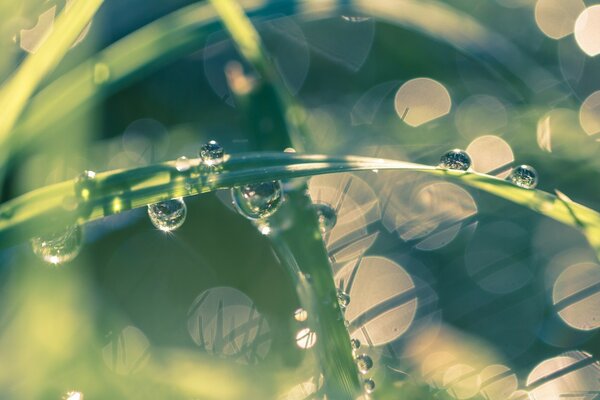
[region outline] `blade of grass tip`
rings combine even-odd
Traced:
[[[0,165],[3,165],[10,150],[6,145],[8,141],[11,131],[30,98],[44,77],[57,65],[98,10],[104,0],[76,0],[69,8],[64,10],[57,19],[52,32],[37,52],[28,56],[17,70],[4,85],[0,92],[0,109],[2,113],[0,120]]]

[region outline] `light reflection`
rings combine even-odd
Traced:
[[[386,258],[375,256],[367,256],[355,262],[349,262],[335,275],[336,285],[350,295],[351,300],[345,312],[345,316],[349,323],[350,336],[369,346],[380,346],[395,340],[407,331],[415,318],[418,302],[414,283],[410,276],[401,266]]]
[[[479,384],[477,371],[470,365],[459,363],[447,369],[443,377],[443,381],[447,391],[453,398],[461,400],[468,399],[476,395],[479,391]]]
[[[571,351],[556,357],[548,359],[543,361],[534,368],[529,375],[526,383],[530,396],[531,400],[562,400],[566,398],[594,398],[600,391],[600,365],[590,354],[579,351]]]
[[[600,40],[597,39],[600,37],[600,5],[595,5],[585,9],[578,17],[575,24],[575,36],[577,43],[583,52],[592,57],[600,54]]]
[[[471,139],[483,134],[498,133],[505,128],[508,122],[508,114],[506,106],[497,98],[489,95],[473,95],[463,101],[458,107],[455,116],[455,123],[458,131],[466,138]]]
[[[514,156],[511,148],[509,144],[498,136],[490,135],[485,135],[477,138],[470,143],[466,150],[472,161],[472,167],[475,171],[488,174],[495,175],[504,179],[509,174],[511,165],[514,161]]]
[[[244,364],[254,364],[265,358],[270,349],[271,343],[270,329],[267,321],[256,309],[251,299],[243,293],[236,289],[228,287],[218,287],[204,291],[195,299],[188,312],[188,331],[191,337],[197,345],[210,354],[233,359],[237,362]]]
[[[481,394],[488,400],[503,400],[507,399],[517,391],[518,387],[518,379],[514,372],[511,371],[509,367],[499,364],[491,365],[482,370],[478,377],[478,382]]]
[[[317,340],[317,333],[313,331],[309,328],[304,328],[297,332],[295,339],[297,346],[301,349],[305,350],[310,349],[316,344]]]
[[[105,363],[110,370],[120,375],[129,375],[139,372],[148,362],[150,355],[150,344],[144,333],[139,329],[133,326],[127,326],[117,334],[112,336],[110,341],[103,349],[102,354]]]
[[[84,396],[83,393],[76,391],[68,391],[63,398],[65,400],[84,400]]]
[[[585,9],[585,5],[582,0],[538,0],[535,6],[535,21],[542,32],[547,36],[553,39],[559,39],[573,33],[575,22],[579,14]]]
[[[600,266],[594,263],[589,262],[571,265],[563,271],[555,282],[552,293],[552,299],[555,308],[562,320],[570,326],[575,329],[587,331],[596,329],[600,327]]]
[[[595,91],[587,97],[581,105],[579,115],[579,119],[581,126],[585,132],[589,135],[594,135],[600,132],[600,91]]]
[[[406,82],[397,90],[395,98],[395,109],[398,117],[410,126],[417,127],[435,119],[442,117],[450,112],[452,102],[448,90],[439,82],[429,78],[416,78]]]

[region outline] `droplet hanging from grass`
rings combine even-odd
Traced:
[[[96,179],[96,174],[94,171],[86,170],[76,178],[75,185],[75,195],[80,199],[84,201],[88,201],[93,193],[93,190],[96,184],[95,177]]]
[[[73,260],[79,253],[82,247],[83,241],[83,237],[82,228],[78,225],[73,225],[48,235],[31,238],[31,244],[34,254],[44,261],[48,263],[56,265]]]
[[[375,382],[371,379],[366,379],[363,383],[363,387],[366,393],[370,394],[371,392],[372,394],[375,389]]]
[[[232,196],[234,204],[240,213],[245,217],[251,220],[257,220],[269,217],[275,213],[279,208],[283,200],[282,190],[280,181],[271,181],[249,184],[237,187],[231,189]]]
[[[183,199],[178,198],[176,199],[169,200],[154,204],[148,205],[148,214],[153,225],[157,228],[163,231],[168,232],[172,231],[180,227],[185,221],[187,213],[187,207]]]
[[[210,167],[219,165],[223,162],[224,158],[224,149],[219,143],[214,140],[210,140],[210,141],[202,146],[199,151],[199,156],[203,164]]]
[[[509,177],[510,181],[517,186],[527,189],[533,189],[537,186],[538,180],[538,175],[536,170],[532,167],[528,165],[520,165],[513,169]]]
[[[330,205],[323,203],[315,203],[314,206],[318,219],[319,227],[322,234],[331,231],[337,223],[337,215],[335,210]]]
[[[338,289],[337,294],[337,298],[340,308],[342,311],[346,309],[350,303],[350,295],[344,291],[340,289]]]
[[[440,159],[439,167],[443,169],[466,171],[469,169],[472,163],[470,156],[463,150],[458,149],[454,149],[445,153]]]
[[[358,355],[355,359],[356,364],[358,369],[361,374],[366,374],[373,366],[373,362],[370,356],[369,356],[365,354],[360,354],[362,355]]]

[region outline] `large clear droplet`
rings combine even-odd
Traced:
[[[321,233],[325,233],[331,230],[335,225],[337,221],[337,217],[336,212],[330,205],[322,203],[315,203],[314,207],[317,214],[319,226]]]
[[[75,185],[75,193],[78,198],[87,201],[91,196],[96,183],[95,181],[96,173],[93,171],[86,170],[76,178]]]
[[[180,227],[184,223],[187,213],[187,206],[182,198],[173,199],[154,204],[148,205],[148,214],[153,225],[160,230],[167,232],[172,231]]]
[[[340,289],[338,289],[337,293],[337,297],[340,308],[340,309],[345,310],[348,306],[350,303],[350,295],[344,291]]]
[[[82,247],[83,241],[82,228],[78,225],[73,225],[51,234],[32,238],[31,244],[34,254],[44,261],[55,265],[71,261],[78,255]]]
[[[355,360],[358,369],[361,374],[366,374],[373,366],[373,362],[370,356],[369,356],[365,354],[361,354],[356,357]]]
[[[514,168],[511,173],[509,177],[510,181],[514,184],[520,187],[528,189],[532,189],[536,187],[538,182],[538,178],[537,171],[532,167],[528,165],[521,165]]]
[[[439,167],[445,169],[467,171],[470,167],[472,162],[470,157],[465,151],[458,149],[453,149],[444,154],[440,159]]]
[[[214,140],[210,140],[209,142],[205,144],[200,148],[199,155],[201,159],[203,164],[209,166],[214,166],[218,165],[222,163],[224,158],[224,149],[219,143]]]
[[[249,184],[238,187],[232,188],[232,195],[235,206],[242,215],[251,220],[255,220],[265,218],[271,216],[277,211],[283,201],[282,194],[281,182],[277,181],[264,182]]]
[[[371,392],[372,394],[375,389],[375,382],[371,379],[366,379],[363,383],[363,387],[366,393],[370,394]]]

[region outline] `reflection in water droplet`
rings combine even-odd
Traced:
[[[345,21],[349,22],[358,23],[368,21],[371,19],[369,17],[350,15],[342,15],[341,18]]]
[[[513,169],[509,177],[510,181],[514,184],[520,187],[528,189],[532,189],[536,187],[538,180],[537,174],[536,170],[532,167],[527,165],[520,165]]]
[[[210,141],[202,146],[199,151],[199,155],[204,165],[209,166],[214,166],[219,165],[223,162],[224,156],[224,149],[219,143],[214,140],[210,140]]]
[[[73,260],[79,253],[82,247],[83,241],[82,228],[78,225],[74,225],[45,236],[35,237],[31,240],[31,244],[34,254],[44,261],[55,265]]]
[[[352,339],[351,339],[350,343],[353,350],[358,350],[360,348],[361,344],[360,340],[354,338]]]
[[[459,149],[453,149],[444,154],[440,159],[439,167],[445,169],[458,170],[465,171],[469,169],[471,165],[471,159],[468,154],[464,151]]]
[[[317,339],[317,334],[308,328],[302,328],[296,335],[296,342],[297,346],[301,349],[309,349],[313,347],[316,343]]]
[[[336,225],[337,219],[336,211],[330,205],[323,203],[315,203],[314,207],[317,214],[319,226],[321,233],[325,233],[331,230]]]
[[[350,303],[350,295],[342,290],[338,288],[337,294],[337,298],[340,308],[340,309],[345,310],[348,306]]]
[[[372,393],[375,389],[375,382],[371,379],[367,379],[363,382],[363,386],[367,394],[368,393]]]
[[[358,369],[361,374],[366,374],[373,366],[373,362],[370,356],[369,356],[365,354],[361,354],[355,358],[356,363]]]
[[[148,205],[148,214],[153,225],[160,230],[167,232],[172,231],[180,227],[184,223],[187,213],[187,208],[183,199],[177,198],[178,199],[173,199],[154,204]]]
[[[303,322],[307,320],[308,316],[308,314],[306,310],[302,308],[298,308],[294,313],[294,318],[296,321]]]
[[[65,400],[84,400],[84,396],[83,393],[76,391],[68,391],[63,398]]]
[[[146,366],[150,358],[150,342],[144,333],[139,329],[130,325],[117,332],[110,332],[110,342],[105,345],[102,350],[102,356],[105,364],[111,371],[119,375],[129,375],[137,373]]]
[[[186,171],[190,169],[192,164],[190,159],[186,158],[188,157],[182,156],[178,158],[177,159],[175,165],[176,169],[180,172],[182,172]]]
[[[93,171],[86,170],[76,178],[75,185],[75,193],[77,197],[85,201],[89,200],[92,193],[92,190],[95,185],[95,179],[96,173]]]
[[[281,181],[269,181],[244,185],[239,187],[232,188],[231,191],[234,203],[239,212],[245,217],[251,220],[266,218],[274,214],[280,206],[283,200],[282,196]]]

